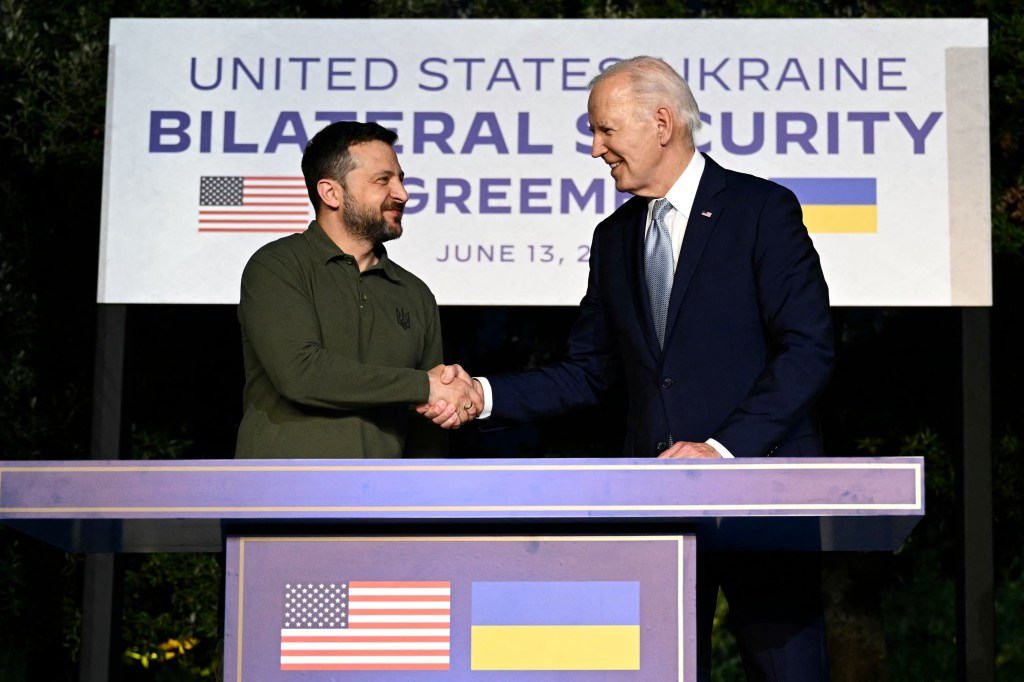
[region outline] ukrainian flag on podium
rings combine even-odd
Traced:
[[[796,195],[803,209],[804,223],[810,233],[876,233],[878,228],[877,211],[877,182],[875,178],[772,178],[775,182],[788,188]]]
[[[639,581],[558,581],[514,582],[476,582],[472,583],[471,670],[640,670],[640,612]]]

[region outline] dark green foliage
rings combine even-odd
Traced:
[[[0,585],[0,622],[4,635],[0,643],[0,678],[6,682],[33,682],[37,680],[59,681],[76,679],[75,661],[79,648],[80,604],[82,556],[64,553],[23,536],[5,527],[0,527],[0,566],[4,576]]]
[[[930,680],[955,678],[956,625],[954,620],[955,584],[956,504],[952,461],[946,447],[932,429],[924,429],[900,440],[899,455],[924,457],[928,480],[926,492],[926,517],[893,558],[889,580],[882,594],[882,608],[884,615],[892,680]]]
[[[999,573],[1002,578],[997,586],[996,597],[996,639],[997,643],[996,666],[998,679],[1002,682],[1010,682],[1024,679],[1024,630],[1024,560],[1019,554],[1000,568]]]
[[[993,500],[995,523],[996,611],[997,672],[1000,681],[1024,680],[1024,551],[1024,506],[1020,502],[1020,495],[1024,485],[1024,443],[1017,435],[1005,434],[994,448],[993,479]]]
[[[723,593],[719,590],[715,617],[712,634],[712,654],[713,666],[711,674],[711,682],[741,682],[745,678],[735,638],[726,626],[728,619],[729,609]]]
[[[218,615],[218,606],[223,573],[217,556],[210,554],[149,554],[127,556],[124,584],[124,614],[122,638],[126,645],[123,661],[131,671],[128,679],[173,680],[201,679],[212,676],[220,662]]]
[[[0,139],[8,156],[36,169],[55,163],[74,166],[102,163],[103,129],[105,97],[107,38],[107,16],[97,12],[93,6],[67,4],[58,12],[53,4],[20,2],[16,0],[4,0],[0,5],[5,30],[0,35],[0,76],[0,91],[7,106],[0,113]]]
[[[31,339],[35,325],[35,297],[27,291],[23,269],[19,266],[23,261],[23,246],[14,242],[17,236],[0,233],[0,439],[4,453],[14,458],[32,459],[38,456],[38,444],[45,426],[43,418],[37,409],[38,403],[35,393],[35,371],[29,355]]]

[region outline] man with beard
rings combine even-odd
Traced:
[[[244,409],[236,446],[236,458],[395,458],[405,456],[444,456],[447,445],[441,431],[415,416],[413,405],[441,400],[453,426],[469,418],[479,410],[473,389],[466,381],[441,384],[442,345],[438,309],[433,295],[422,281],[390,260],[383,243],[402,234],[402,213],[409,197],[403,185],[404,174],[393,149],[397,135],[377,124],[346,121],[329,125],[312,138],[303,153],[302,169],[316,218],[304,233],[281,238],[257,250],[243,271],[239,309],[245,370]]]

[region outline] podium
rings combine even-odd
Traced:
[[[233,682],[281,680],[693,680],[695,673],[695,547],[719,550],[886,551],[897,549],[924,513],[924,471],[922,458],[769,459],[719,460],[577,459],[456,460],[252,460],[0,462],[0,522],[73,552],[226,551],[224,679]]]

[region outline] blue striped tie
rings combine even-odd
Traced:
[[[674,272],[673,263],[673,251],[670,237],[664,218],[672,207],[666,198],[655,201],[651,224],[648,230],[645,242],[645,273],[654,324],[660,348],[664,347],[667,312]]]

